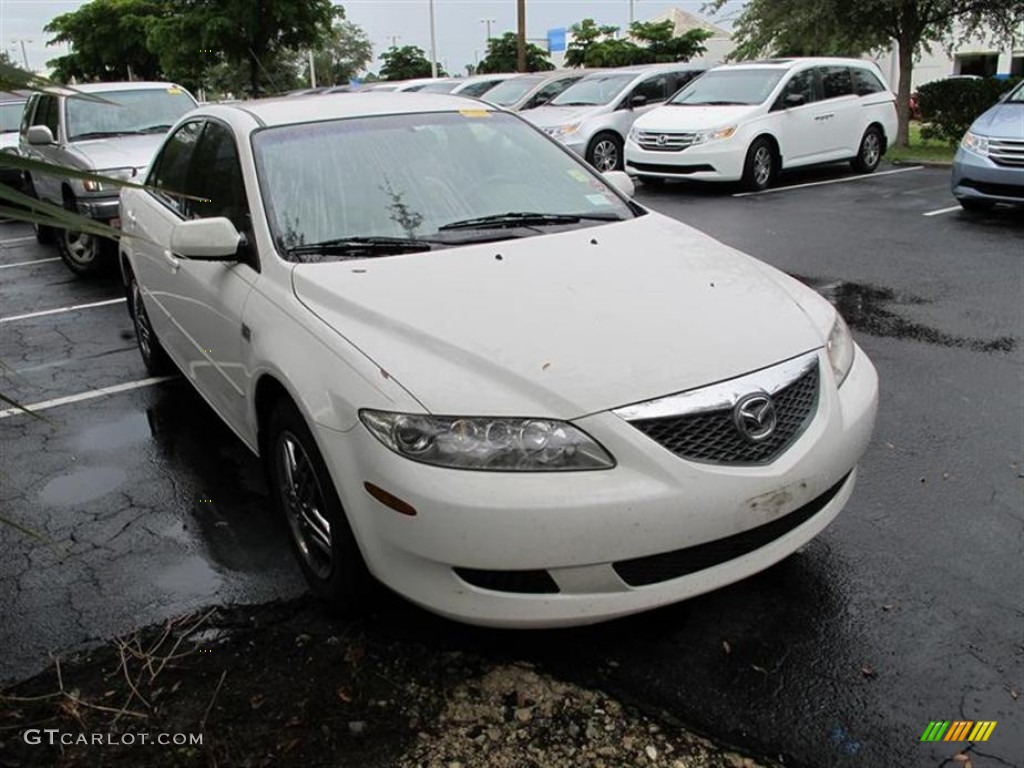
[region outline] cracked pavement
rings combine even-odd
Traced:
[[[664,712],[701,732],[795,766],[950,765],[963,744],[918,742],[930,719],[997,720],[989,742],[968,747],[974,766],[1024,766],[1024,416],[1021,339],[1024,334],[1024,217],[1011,209],[974,220],[958,212],[926,219],[921,213],[950,205],[947,170],[927,170],[736,199],[718,190],[677,185],[639,189],[637,198],[807,281],[839,305],[882,376],[879,422],[851,502],[833,526],[801,552],[755,578],[671,608],[595,627],[555,632],[497,632],[454,625],[396,600],[377,620],[407,641],[540,662],[558,675],[607,691],[649,712]],[[200,606],[293,597],[305,591],[281,526],[270,515],[258,463],[183,381],[177,381],[49,410],[45,422],[21,416],[0,420],[0,510],[49,539],[44,545],[0,524],[0,681],[24,677],[46,665],[48,657]],[[31,403],[146,377],[123,304],[0,324],[3,391]],[[0,317],[119,297],[117,280],[78,281],[58,262],[0,270]],[[30,229],[0,223],[0,265],[55,255],[34,243],[4,246]],[[805,173],[789,182],[835,178],[836,169]]]

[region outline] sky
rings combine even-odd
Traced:
[[[434,0],[438,59],[448,72],[464,72],[463,66],[474,63],[485,51],[486,26],[481,19],[492,19],[491,30],[493,36],[516,29],[516,0]],[[429,54],[429,0],[341,0],[349,19],[363,28],[373,44],[375,57],[391,45],[393,36],[397,45],[417,45]],[[77,9],[85,0],[0,0],[0,44],[16,62],[22,63],[22,42],[32,70],[44,70],[46,61],[63,53],[59,46],[46,46],[48,35],[41,30],[53,17]],[[629,0],[527,0],[527,36],[541,42],[550,28],[565,27],[589,16],[600,23],[627,26],[629,19]],[[635,19],[645,20],[674,6],[699,14],[705,0],[634,0]],[[739,11],[745,0],[731,0],[716,21],[720,23]],[[378,70],[380,61],[375,61],[369,69]]]

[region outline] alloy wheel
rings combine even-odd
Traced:
[[[881,152],[881,147],[879,138],[877,134],[873,132],[869,132],[864,138],[862,150],[862,157],[863,163],[866,167],[871,168],[875,167],[880,160]]]
[[[770,180],[772,172],[773,163],[773,159],[771,151],[767,146],[761,145],[755,152],[753,160],[753,178],[758,187],[765,187]]]
[[[597,170],[604,172],[614,170],[618,164],[618,149],[613,141],[605,139],[600,141],[594,146],[593,153],[594,165]]]
[[[67,256],[70,260],[83,267],[91,265],[95,261],[99,245],[97,238],[92,235],[76,231],[65,230],[62,235]]]
[[[331,574],[333,566],[332,527],[324,513],[326,506],[324,496],[311,461],[298,438],[286,429],[278,437],[276,460],[278,464],[279,491],[291,534],[305,563],[317,578],[325,579]]]

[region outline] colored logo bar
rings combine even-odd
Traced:
[[[920,738],[921,742],[934,742],[938,741],[957,742],[963,741],[980,742],[988,741],[998,721],[930,721]]]

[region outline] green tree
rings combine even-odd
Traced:
[[[314,52],[314,66],[318,84],[345,84],[363,70],[373,57],[372,45],[362,28],[346,20],[343,9],[339,6],[334,9],[335,16],[330,29],[319,46]]]
[[[518,54],[518,36],[512,32],[506,32],[500,37],[492,37],[488,42],[487,53],[476,68],[476,72],[480,74],[510,72],[517,72]],[[549,61],[549,53],[542,48],[532,43],[527,43],[526,58],[526,71],[530,72],[549,71],[554,69],[554,65]]]
[[[423,50],[415,46],[405,46],[399,47],[393,46],[379,56],[383,64],[379,73],[381,79],[391,81],[427,77],[431,77],[431,64]],[[438,63],[437,70],[439,75],[446,74]]]
[[[641,63],[662,63],[685,62],[705,52],[706,47],[703,43],[713,35],[710,31],[703,29],[692,29],[680,35],[676,35],[674,24],[670,19],[660,22],[634,22],[630,27],[630,37],[638,42],[643,51]]]
[[[568,67],[586,67],[587,55],[592,46],[604,40],[612,38],[619,31],[618,27],[607,25],[599,25],[591,18],[586,18],[570,27],[572,39],[567,47],[565,62]]]
[[[739,45],[732,57],[741,59],[769,55],[823,55],[840,53],[858,55],[874,50],[896,49],[899,66],[899,77],[896,91],[899,127],[895,143],[900,146],[907,146],[909,123],[909,100],[915,58],[932,44],[948,44],[986,29],[1000,37],[1011,39],[1024,20],[1024,2],[1018,0],[836,0],[749,0],[737,22],[734,35]],[[728,0],[712,0],[708,8],[713,11],[720,9]]]
[[[56,16],[43,29],[54,36],[47,44],[70,43],[75,51],[47,62],[58,81],[67,82],[73,77],[80,80],[118,81],[129,79],[158,79],[161,72],[159,58],[147,45],[149,29],[156,19],[167,13],[168,4],[159,0],[93,0],[75,11]]]

